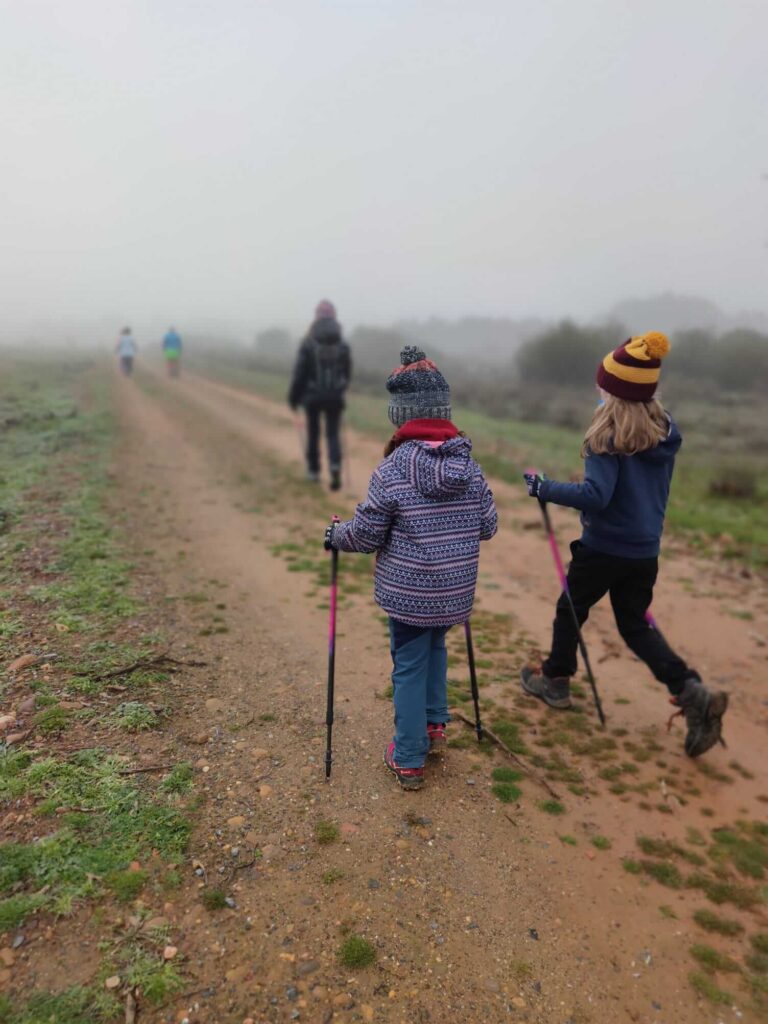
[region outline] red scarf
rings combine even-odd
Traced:
[[[390,454],[401,444],[410,441],[420,441],[443,442],[459,436],[459,431],[451,421],[442,419],[420,418],[408,421],[396,431],[386,447],[385,454]]]

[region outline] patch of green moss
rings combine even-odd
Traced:
[[[376,959],[376,951],[374,946],[367,940],[361,936],[353,934],[347,937],[340,948],[338,954],[341,964],[348,969],[362,969],[373,964]]]

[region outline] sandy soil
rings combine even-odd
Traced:
[[[207,876],[191,876],[183,897],[165,907],[190,980],[185,998],[152,1020],[434,1022],[520,1020],[553,1024],[624,1021],[681,1023],[737,1020],[734,1009],[702,1004],[685,980],[693,965],[687,948],[703,937],[691,920],[692,910],[707,903],[699,892],[667,889],[625,873],[620,858],[635,854],[637,833],[682,839],[689,824],[704,830],[743,817],[765,819],[766,767],[766,588],[734,566],[695,561],[678,545],[668,544],[654,612],[666,633],[707,679],[732,691],[726,750],[713,750],[706,763],[722,773],[736,756],[746,777],[721,782],[683,757],[680,725],[668,734],[666,693],[620,644],[607,606],[598,608],[586,630],[611,729],[625,729],[635,741],[651,734],[660,747],[657,789],[647,811],[597,778],[599,765],[582,764],[579,771],[598,795],[577,797],[558,781],[567,813],[554,819],[536,806],[548,794],[527,780],[520,805],[502,805],[489,790],[492,761],[472,748],[449,750],[419,794],[404,794],[380,764],[391,726],[390,704],[378,696],[388,683],[388,653],[379,613],[367,591],[346,602],[340,620],[333,778],[323,782],[326,617],[304,574],[291,569],[272,547],[311,532],[321,539],[329,508],[350,515],[381,449],[371,439],[350,435],[352,482],[330,503],[302,485],[295,425],[283,406],[196,376],[170,382],[148,375],[120,383],[122,492],[171,596],[203,592],[221,605],[227,632],[200,637],[200,607],[180,599],[174,604],[176,650],[204,649],[217,670],[195,677],[183,715],[172,724],[177,751],[195,759],[206,795],[191,853]],[[534,504],[516,488],[494,484],[503,521],[498,537],[482,551],[479,609],[509,614],[513,634],[545,647],[558,588]],[[340,968],[336,954],[347,928],[374,942],[377,964],[359,972]],[[225,888],[237,908],[209,915],[193,896],[203,881]],[[507,676],[485,679],[485,693],[513,706],[520,656],[512,656]],[[319,819],[340,823],[341,841],[318,846],[313,829]],[[668,801],[667,784],[701,790],[684,805]],[[577,526],[565,511],[555,517],[562,548]],[[588,842],[595,833],[609,837],[613,849],[597,852]],[[529,740],[535,741],[544,709],[532,708]],[[577,847],[562,843],[563,833],[577,837]],[[327,884],[331,869],[344,875]]]

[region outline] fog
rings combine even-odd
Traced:
[[[272,323],[301,328],[321,296],[333,298],[346,325],[438,316],[598,316],[622,299],[666,291],[701,295],[729,310],[766,309],[768,210],[768,5],[762,0],[441,0],[350,0],[346,2],[113,0],[2,0],[0,46],[0,336],[97,337],[130,323],[139,338],[175,323],[183,331],[253,332]]]

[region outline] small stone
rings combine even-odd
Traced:
[[[10,948],[6,947],[0,950],[0,961],[7,969],[13,966],[16,958],[14,953]]]
[[[299,993],[298,989],[294,986],[289,986],[286,990],[286,998],[290,1001],[296,1001],[299,997]]]
[[[9,665],[8,670],[9,673],[15,673],[25,668],[35,664],[40,660],[38,655],[32,654],[27,654],[21,656],[16,659]]]
[[[265,758],[269,756],[269,751],[264,748],[254,748],[251,752],[251,756],[255,759],[261,759]]]
[[[229,969],[225,973],[225,978],[228,982],[235,983],[239,983],[245,980],[249,973],[249,966],[245,964],[238,967]]]
[[[245,817],[241,815],[237,815],[227,819],[227,825],[233,828],[237,828],[242,827],[245,823]]]
[[[225,897],[225,904],[231,909],[236,909],[237,905],[235,900],[231,897]]]
[[[243,841],[246,844],[255,847],[259,845],[259,835],[254,831],[250,831],[245,834]]]
[[[474,778],[470,777],[465,780],[466,781],[466,785],[470,786],[474,786],[476,784],[476,780]]]
[[[26,729],[24,730],[19,730],[8,733],[5,738],[5,743],[7,747],[9,747],[22,741],[30,735],[32,731],[31,729]]]
[[[373,890],[378,890],[380,887],[380,880],[373,878],[368,880],[368,889]]]
[[[14,937],[12,941],[12,949],[15,950],[19,948],[24,944],[25,940],[25,936],[21,933],[17,933]]]
[[[538,940],[539,936],[538,932],[536,928],[529,928],[528,933],[531,939]]]
[[[175,958],[178,952],[178,948],[171,945],[167,945],[163,951],[163,959],[167,961]]]
[[[305,977],[317,971],[321,965],[317,960],[309,960],[300,963],[297,967],[297,975],[300,977]]]
[[[511,1000],[512,1005],[518,1008],[524,1008],[526,1005],[525,999],[520,996],[514,996]]]
[[[209,737],[207,732],[203,732],[192,735],[188,739],[189,742],[194,745],[205,745],[208,741]]]
[[[240,848],[236,846],[235,846],[230,849],[230,854],[232,858],[238,858],[240,853]]]
[[[112,991],[118,988],[121,983],[121,979],[119,975],[115,975],[108,977],[105,981],[105,989]]]
[[[374,1011],[373,1007],[368,1004],[363,1004],[360,1008],[363,1019],[366,1022],[373,1022],[374,1018]]]
[[[300,1019],[300,1011],[297,1009],[293,1009],[289,1015],[289,1019],[296,1020]]]
[[[36,704],[36,700],[35,696],[31,696],[22,701],[17,708],[17,713],[20,715],[24,715],[32,713],[35,709]]]
[[[259,796],[263,799],[265,799],[272,795],[273,790],[271,786],[267,784],[262,784],[259,788]]]
[[[215,698],[208,698],[205,702],[206,710],[212,713],[218,713],[224,711],[225,705],[222,700]]]
[[[15,713],[0,716],[0,732],[6,732],[13,728],[16,724],[17,718]]]
[[[500,986],[497,980],[493,978],[486,978],[484,982],[484,988],[488,991],[496,993],[500,991]]]
[[[343,837],[350,837],[354,835],[358,832],[358,827],[350,823],[342,823],[340,827],[340,832]]]

